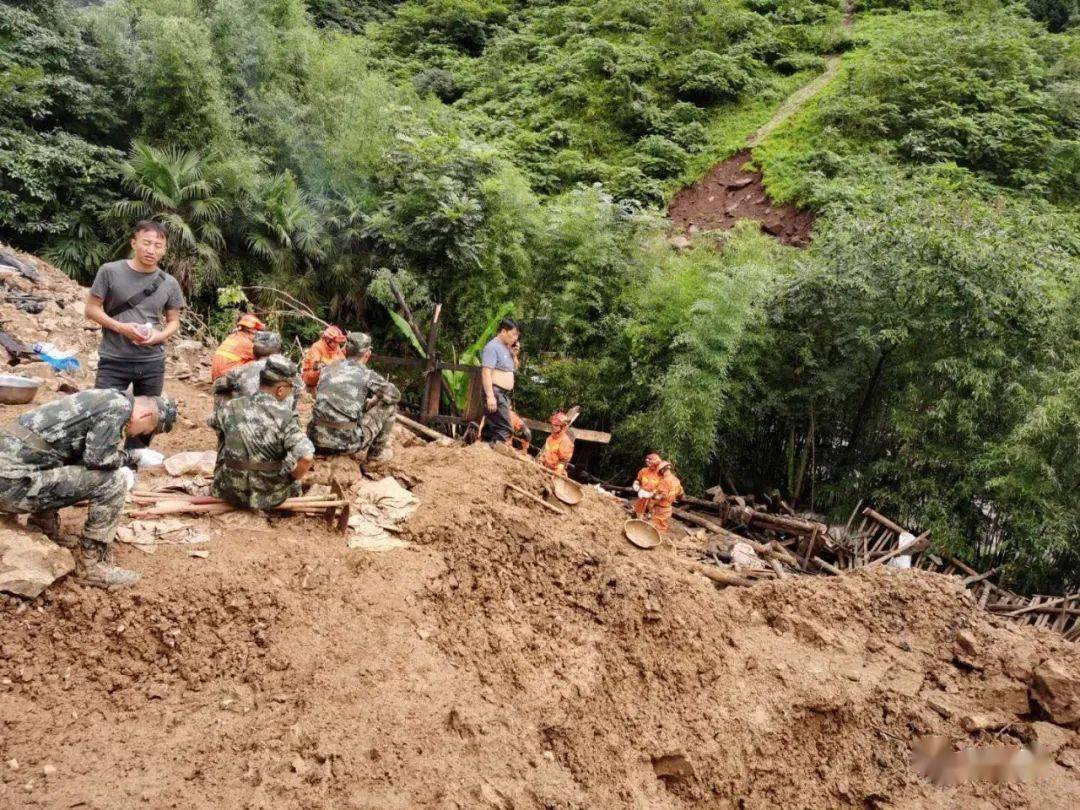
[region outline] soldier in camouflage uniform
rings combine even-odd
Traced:
[[[254,395],[237,397],[220,408],[211,419],[211,425],[218,434],[219,446],[212,493],[238,506],[261,509],[272,508],[288,498],[301,494],[300,480],[310,469],[314,448],[301,429],[296,413],[285,403],[293,393],[293,381],[297,373],[296,365],[281,355],[267,357],[260,374],[260,388]]]
[[[322,370],[317,388],[312,418],[307,433],[320,454],[351,454],[367,450],[369,460],[384,461],[393,456],[388,445],[395,419],[400,395],[397,387],[366,366],[371,354],[371,339],[366,333],[350,332],[346,339],[346,359],[334,362]]]
[[[20,416],[15,423],[0,429],[0,513],[30,513],[30,522],[59,544],[74,548],[78,579],[86,584],[113,590],[134,584],[140,575],[115,566],[112,560],[112,544],[127,492],[134,483],[134,472],[123,465],[130,459],[123,446],[126,437],[147,436],[170,431],[177,417],[176,403],[168,397],[133,397],[115,390],[102,389],[82,392],[50,402]],[[74,545],[60,535],[58,509],[86,500],[91,503],[80,540]]]
[[[282,345],[280,336],[277,332],[261,331],[253,335],[253,351],[256,361],[236,367],[214,381],[215,411],[231,399],[243,396],[251,396],[258,392],[260,385],[260,375],[267,357],[280,355]],[[305,386],[298,374],[294,380],[294,390],[292,395],[286,400],[286,404],[295,411],[298,409],[299,397]]]

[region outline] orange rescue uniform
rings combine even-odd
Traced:
[[[574,442],[565,429],[559,434],[553,433],[548,437],[538,458],[538,462],[544,467],[561,475],[565,475],[566,465],[572,457],[574,449]]]
[[[673,503],[685,493],[680,481],[672,472],[667,471],[662,476],[655,491],[656,495],[653,502],[652,519],[653,525],[662,533],[666,532],[668,524],[673,512]]]
[[[211,371],[211,377],[212,381],[223,375],[233,368],[252,362],[254,358],[252,336],[241,330],[231,333],[220,345],[213,357]]]
[[[318,385],[321,365],[326,365],[335,361],[345,359],[344,348],[336,344],[331,347],[324,339],[320,338],[306,351],[302,363],[301,376],[304,382],[308,387],[313,388]]]
[[[641,489],[650,492],[655,493],[662,477],[660,473],[647,467],[643,467],[639,472],[635,480]],[[650,499],[639,498],[635,500],[633,507],[636,515],[639,519],[643,519],[652,509],[654,501]]]

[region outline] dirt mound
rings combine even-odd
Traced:
[[[762,230],[774,236],[783,244],[801,247],[808,245],[815,218],[813,212],[800,210],[790,205],[773,205],[763,185],[761,173],[743,168],[752,158],[750,150],[744,150],[716,165],[700,180],[676,193],[669,204],[668,214],[676,230],[688,233],[716,230],[728,230],[738,222],[747,219],[759,222]]]
[[[0,657],[0,758],[19,767],[0,766],[0,802],[6,807],[141,804],[154,807],[686,807],[1027,806],[1065,807],[1080,797],[1080,779],[1061,765],[1037,783],[934,788],[911,771],[908,747],[919,736],[938,733],[972,745],[1002,735],[1016,742],[1032,736],[1043,709],[1031,691],[1047,661],[1060,673],[1080,671],[1080,650],[1056,635],[996,623],[980,611],[954,577],[881,569],[838,578],[808,577],[719,591],[671,548],[641,553],[621,538],[622,508],[591,489],[576,510],[559,517],[504,490],[507,482],[542,496],[546,478],[538,470],[480,447],[467,448],[401,448],[393,465],[423,502],[404,530],[409,549],[383,554],[354,552],[316,520],[283,520],[270,527],[234,529],[219,519],[199,520],[212,539],[204,561],[170,548],[148,557],[123,549],[123,561],[145,574],[132,593],[109,596],[64,582],[33,602],[5,602]],[[1063,736],[1061,762],[1075,763],[1077,737],[1054,725]],[[992,717],[974,735],[963,729],[970,717]]]

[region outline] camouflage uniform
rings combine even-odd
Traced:
[[[266,364],[266,357],[229,371],[215,383],[215,394],[218,394],[218,382],[222,383],[223,393],[227,393],[225,401],[244,396],[251,396],[258,392],[260,385],[260,375]],[[296,412],[298,408],[299,396],[305,387],[298,373],[293,379],[293,394],[282,403]],[[284,357],[282,354],[274,356]]]
[[[20,416],[15,424],[0,429],[0,512],[33,514],[36,525],[57,524],[57,510],[88,499],[90,505],[83,533],[85,539],[103,543],[111,543],[121,516],[127,489],[120,468],[128,459],[123,445],[126,426],[131,416],[134,401],[127,394],[112,390],[89,390],[53,401]]]
[[[218,433],[219,447],[214,476],[213,493],[235,505],[254,508],[272,508],[288,498],[301,494],[300,482],[293,479],[290,474],[300,459],[312,457],[314,450],[312,444],[304,435],[294,410],[268,393],[260,391],[252,395],[232,399],[214,414],[210,424]],[[268,358],[260,378],[263,384],[292,378],[296,373],[295,365],[283,357]]]
[[[258,391],[260,384],[260,374],[266,363],[266,358],[272,356],[285,357],[280,354],[281,348],[280,334],[272,331],[260,331],[253,337],[253,350],[256,360],[233,368],[216,379],[213,384],[214,390],[215,412],[231,399],[242,396],[251,396]],[[285,403],[294,410],[298,410],[299,396],[305,386],[298,374],[294,379],[294,394]]]
[[[393,427],[400,395],[397,387],[361,363],[357,356],[370,347],[370,338],[362,333],[349,333],[347,340],[347,358],[323,367],[317,388],[311,422],[308,427],[308,434],[317,449],[327,454],[345,454],[368,450],[369,457],[379,454],[388,444]],[[373,405],[365,411],[366,403],[370,396],[375,398]]]

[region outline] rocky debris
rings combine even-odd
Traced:
[[[1046,755],[1053,755],[1062,749],[1071,744],[1076,736],[1074,732],[1054,724],[1042,721],[1037,721],[1030,724],[1028,743],[1036,747],[1037,752]]]
[[[74,559],[68,550],[58,546],[41,534],[11,524],[0,527],[0,591],[29,598],[37,597],[51,584],[74,570]]]
[[[1054,658],[1050,658],[1039,665],[1035,670],[1031,688],[1032,697],[1054,724],[1074,727],[1080,724],[1080,671],[1075,666],[1071,667]]]
[[[0,248],[0,266],[13,269],[21,276],[33,285],[40,284],[42,280],[38,271],[27,262],[19,258],[11,251],[6,249]]]
[[[774,206],[769,199],[760,173],[744,168],[751,160],[750,151],[744,150],[715,166],[698,182],[677,192],[669,204],[668,215],[675,229],[691,236],[699,230],[706,231],[728,230],[744,219],[758,222],[763,231],[774,236],[783,244],[802,248],[808,244],[815,214],[787,205]]]

